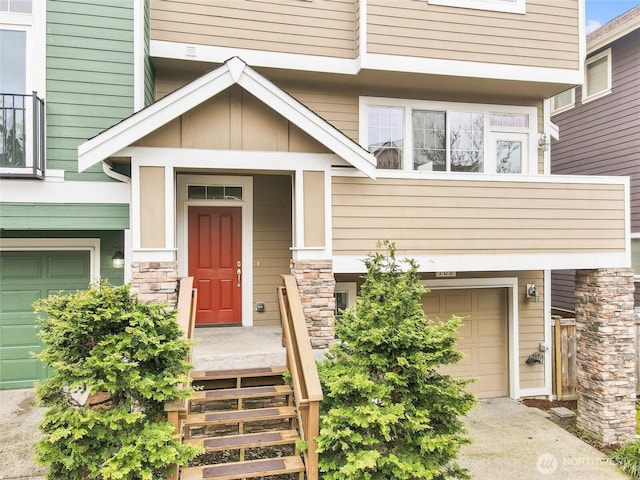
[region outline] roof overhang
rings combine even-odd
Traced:
[[[188,84],[81,144],[78,148],[78,169],[81,173],[90,167],[115,155],[120,151],[225,90],[236,83],[320,143],[370,178],[375,178],[376,170],[376,160],[374,156],[304,105],[254,70],[237,56],[226,61],[223,65]]]
[[[640,28],[640,16],[636,12],[636,16],[621,24],[602,35],[597,37],[590,41],[587,38],[587,55],[591,54],[636,30],[636,29]],[[605,26],[600,28],[606,28],[606,24]]]

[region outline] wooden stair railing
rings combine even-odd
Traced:
[[[225,451],[233,452],[237,461],[176,469],[169,478],[173,480],[219,479],[224,480],[254,478],[282,474],[295,474],[298,479],[318,480],[316,436],[319,432],[319,404],[322,399],[322,393],[297,287],[294,276],[283,276],[283,287],[279,287],[278,294],[282,317],[283,341],[286,348],[287,366],[213,371],[191,371],[189,375],[191,384],[202,387],[189,400],[169,402],[165,405],[169,420],[176,427],[176,433],[185,444],[202,444],[208,453]],[[188,338],[193,338],[197,292],[193,287],[193,279],[188,277],[180,280],[178,300],[178,322]],[[261,450],[265,447],[275,447],[281,452],[290,451],[285,456],[250,460],[245,458],[245,453],[255,457],[255,449]],[[308,447],[299,455],[298,442],[302,438]],[[291,375],[290,385],[282,384],[285,372]]]
[[[305,461],[307,480],[318,480],[318,463],[317,446],[315,438],[319,433],[319,409],[323,396],[316,365],[313,355],[296,280],[293,275],[282,275],[284,287],[278,287],[278,295],[282,319],[283,340],[286,350],[287,367],[290,372],[295,401],[298,411],[300,436],[308,444],[303,453]]]

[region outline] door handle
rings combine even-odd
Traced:
[[[237,287],[240,287],[241,285],[241,279],[242,271],[239,267],[236,272],[237,276]]]

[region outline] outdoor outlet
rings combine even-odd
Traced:
[[[539,345],[539,350],[540,352],[544,352],[548,351],[548,348],[544,343],[540,342]]]
[[[257,302],[256,305],[256,311],[259,312],[264,312],[265,310],[265,303],[263,302]]]

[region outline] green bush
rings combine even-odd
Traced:
[[[613,458],[615,462],[619,464],[620,468],[634,478],[640,478],[640,440],[633,440],[623,445],[614,453]]]
[[[387,243],[388,253],[373,255],[366,260],[367,273],[355,306],[345,311],[341,319],[337,320],[336,331],[339,341],[331,350],[328,360],[320,364],[319,370],[324,393],[320,423],[321,429],[318,439],[319,465],[324,480],[419,479],[469,478],[467,472],[458,465],[456,460],[460,445],[468,443],[461,418],[475,404],[475,399],[465,388],[469,381],[456,380],[440,372],[439,366],[457,363],[462,355],[455,347],[455,335],[461,319],[454,318],[444,323],[435,323],[427,320],[421,307],[421,297],[425,291],[420,282],[416,264],[412,260],[396,261],[394,245]],[[403,272],[403,263],[409,268]]]
[[[48,467],[47,479],[83,480],[87,479],[140,480],[165,478],[172,464],[184,464],[200,451],[181,444],[174,433],[173,425],[166,422],[163,409],[165,401],[190,396],[191,390],[181,388],[190,366],[185,360],[191,342],[183,337],[175,318],[176,312],[165,305],[143,304],[130,296],[128,286],[115,287],[103,282],[99,287],[67,295],[58,295],[37,301],[34,306],[39,320],[39,337],[48,345],[37,357],[55,372],[52,376],[37,386],[36,390],[41,404],[47,407],[41,427],[44,436],[38,445],[38,461]]]

